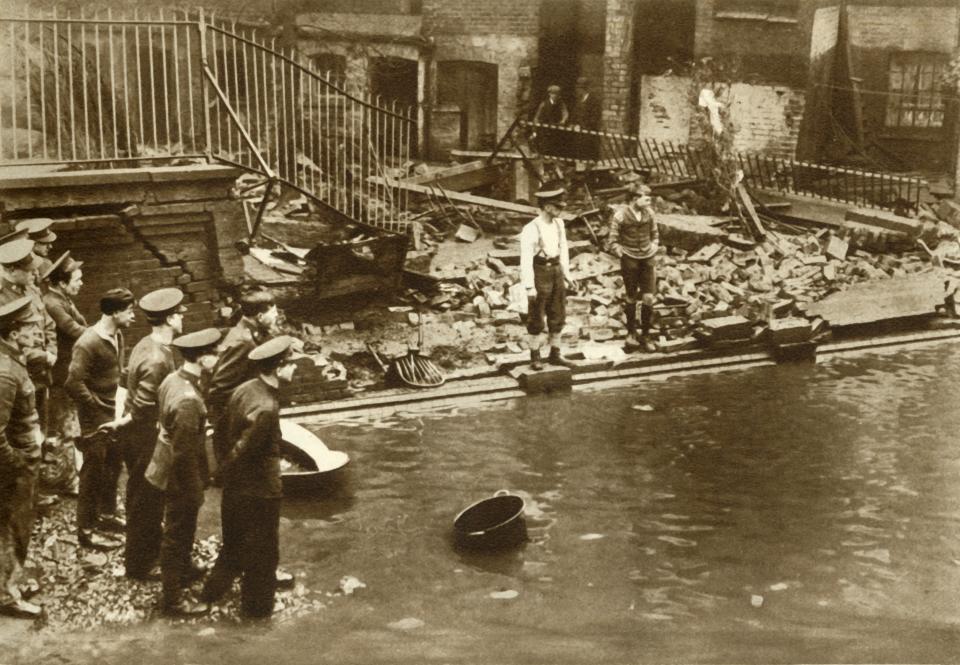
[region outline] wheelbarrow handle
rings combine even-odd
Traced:
[[[372,345],[368,342],[364,342],[366,347],[382,370],[385,374],[388,372],[388,368],[383,362],[379,355]]]

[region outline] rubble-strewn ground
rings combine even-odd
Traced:
[[[122,549],[100,552],[77,547],[75,522],[75,500],[63,499],[36,523],[26,568],[27,577],[40,583],[40,592],[32,599],[45,607],[45,616],[41,628],[45,630],[66,631],[84,630],[101,626],[122,626],[160,618],[158,603],[160,592],[160,582],[143,583],[127,579],[124,574]],[[328,605],[333,594],[308,589],[300,582],[293,589],[277,592],[275,619],[280,621],[305,613],[321,610]],[[196,563],[211,568],[219,549],[219,537],[209,532],[216,531],[215,516],[206,515],[206,534],[199,532],[193,555]],[[238,621],[239,594],[237,585],[207,616],[177,622],[210,625],[222,621]],[[201,582],[194,585],[191,593],[198,593]]]

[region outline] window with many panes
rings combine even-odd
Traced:
[[[942,93],[943,79],[947,65],[947,56],[933,53],[894,53],[890,57],[885,125],[889,127],[914,128],[941,128],[944,123],[945,102]]]

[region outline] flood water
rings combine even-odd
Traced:
[[[321,501],[290,500],[284,508],[282,565],[303,575],[309,587],[334,589],[342,575],[354,575],[368,586],[314,614],[264,630],[219,629],[213,638],[196,637],[197,629],[162,625],[103,632],[105,662],[128,662],[131,652],[147,650],[140,662],[235,663],[455,663],[718,662],[957,662],[960,653],[960,346],[940,345],[827,360],[817,365],[794,365],[671,378],[627,388],[535,398],[369,424],[315,428],[330,447],[347,451],[352,457],[350,478],[339,494]],[[449,544],[452,521],[459,509],[502,488],[526,498],[530,543],[511,554],[482,558],[459,555]],[[388,625],[403,619],[418,619],[423,625],[401,631]],[[512,599],[490,595],[515,590]]]

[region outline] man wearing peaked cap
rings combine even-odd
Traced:
[[[230,588],[234,579],[241,575],[241,613],[250,618],[268,618],[272,612],[277,579],[275,570],[279,559],[279,514],[281,505],[279,394],[281,384],[291,381],[295,366],[289,360],[293,339],[282,335],[260,345],[249,353],[249,359],[256,364],[258,375],[236,389],[227,406],[228,440],[237,442],[224,460],[220,470],[223,482],[221,510],[223,544],[214,568],[204,588],[202,599],[206,602],[215,602]]]
[[[41,438],[34,399],[35,390],[23,362],[20,342],[29,334],[26,329],[31,323],[31,303],[29,297],[22,297],[0,306],[0,482],[0,564],[0,614],[22,618],[35,618],[41,614],[42,608],[23,599],[18,588],[18,582],[27,553],[34,519],[34,502],[41,451]]]
[[[200,381],[202,373],[211,370],[217,359],[216,350],[222,334],[216,329],[209,328],[175,338],[172,343],[184,359],[183,365],[163,380],[158,392],[159,420],[159,436],[145,475],[145,480],[163,496],[163,531],[160,558],[162,586],[161,610],[166,614],[184,616],[201,614],[208,610],[208,605],[191,603],[181,598],[182,589],[203,575],[204,570],[192,563],[191,553],[196,531],[198,514],[204,498],[204,491],[209,475],[205,448],[206,410],[201,395]]]
[[[35,322],[39,334],[35,335],[32,343],[24,342],[23,354],[26,360],[28,372],[36,388],[35,398],[42,433],[46,435],[49,387],[52,381],[51,371],[57,360],[57,336],[55,323],[46,310],[40,290],[35,285],[37,261],[32,252],[34,245],[33,241],[23,236],[23,230],[10,235],[12,239],[0,243],[0,267],[2,271],[2,282],[0,286],[0,304],[8,303],[25,296],[30,297],[31,317]]]
[[[144,295],[139,302],[139,308],[144,312],[152,332],[140,340],[131,351],[127,369],[127,395],[121,439],[124,447],[124,457],[128,472],[125,507],[127,520],[126,525],[125,559],[126,573],[129,578],[146,580],[159,557],[162,536],[163,498],[161,493],[144,480],[144,473],[153,454],[158,435],[157,426],[159,414],[158,391],[165,378],[176,370],[176,361],[170,342],[183,331],[184,292],[176,288],[162,288]]]
[[[243,383],[256,376],[255,364],[248,358],[249,353],[264,340],[277,321],[278,313],[275,303],[265,292],[251,292],[241,296],[239,303],[241,318],[227,333],[221,345],[220,355],[210,381],[207,401],[210,421],[213,428],[213,448],[218,465],[232,443],[226,439],[225,413],[227,404],[234,390]]]
[[[527,294],[528,305],[527,324],[532,369],[536,370],[543,369],[540,357],[541,335],[546,317],[550,346],[549,363],[564,366],[570,365],[560,354],[560,339],[565,320],[565,299],[567,285],[574,285],[569,270],[569,253],[563,220],[559,216],[563,209],[564,189],[538,191],[537,196],[541,210],[540,214],[524,226],[520,235],[520,277]]]
[[[119,547],[121,542],[96,530],[102,527],[115,529],[121,521],[116,515],[117,503],[117,485],[123,464],[123,456],[114,434],[123,419],[116,419],[116,396],[121,374],[121,359],[125,356],[122,330],[129,327],[135,319],[133,294],[125,288],[115,288],[104,293],[100,300],[100,320],[85,330],[74,345],[65,388],[77,406],[81,432],[77,445],[83,455],[77,510],[78,539],[81,546],[108,549]]]
[[[87,327],[87,322],[76,306],[73,299],[77,296],[82,285],[82,262],[74,260],[68,251],[62,254],[40,278],[48,286],[43,296],[43,302],[56,327],[57,343],[57,359],[52,369],[49,405],[47,443],[57,462],[44,469],[43,477],[49,488],[58,490],[64,494],[75,496],[78,490],[77,465],[73,441],[76,435],[76,407],[67,394],[64,387],[74,344]]]
[[[50,255],[52,250],[52,243],[56,241],[57,236],[51,229],[54,220],[47,218],[36,218],[19,221],[16,226],[17,231],[26,230],[28,238],[34,242],[33,252],[38,259],[37,274],[41,275],[48,270],[51,265]]]

